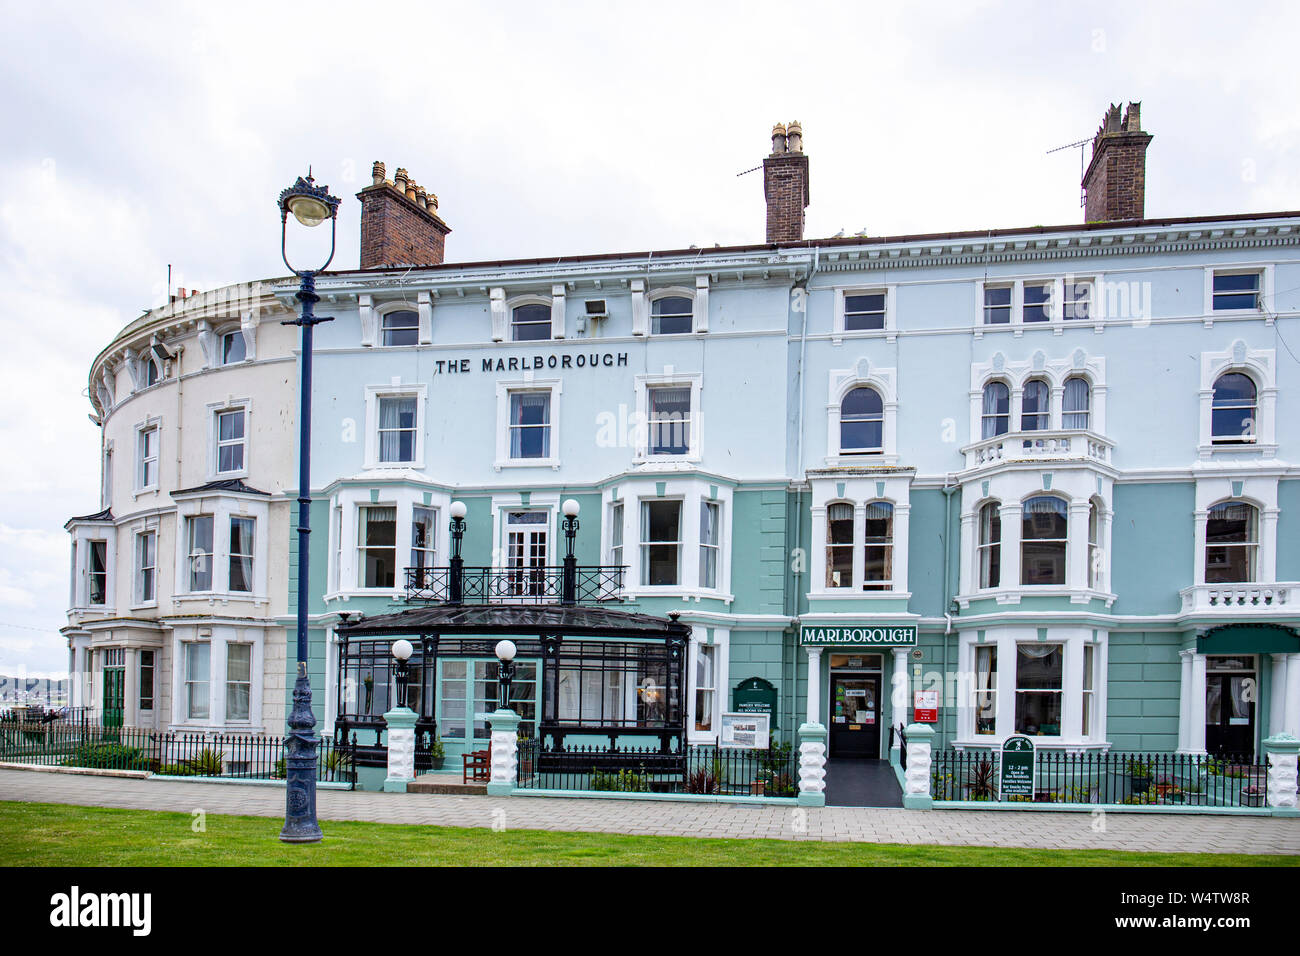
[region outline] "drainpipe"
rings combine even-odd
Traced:
[[[804,293],[800,340],[800,354],[798,367],[799,391],[797,410],[795,473],[801,476],[803,469],[802,454],[804,423],[804,409],[806,389],[806,377],[805,373],[808,315],[809,286],[818,268],[820,247],[815,246],[813,259],[809,272],[802,281]],[[793,646],[791,678],[791,739],[797,743],[794,733],[799,723],[794,716],[798,713],[797,688],[798,656],[797,629],[792,639]],[[796,492],[794,532],[794,548],[800,547],[802,526],[802,486]],[[797,618],[799,609],[800,583],[802,572],[792,571],[794,582],[792,616]],[[797,280],[790,288],[791,308],[794,301],[794,292],[801,284]],[[810,673],[809,680],[816,679]]]
[[[943,646],[943,683],[941,708],[945,705],[949,671],[949,638],[952,632],[952,616],[950,612],[951,602],[953,597],[950,593],[950,568],[952,552],[951,531],[951,504],[953,495],[959,490],[960,486],[953,482],[952,476],[949,472],[945,477],[943,492],[945,500],[944,549],[943,584],[944,615],[946,624]],[[939,745],[943,745],[943,733],[941,729]]]

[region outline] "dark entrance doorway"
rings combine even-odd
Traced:
[[[830,681],[830,723],[829,734],[830,756],[836,758],[880,758],[881,723],[881,681],[881,674],[839,673],[832,671]]]
[[[1206,692],[1206,749],[1212,755],[1254,758],[1255,747],[1256,711],[1258,691],[1258,680],[1253,657],[1210,657],[1207,661]]]

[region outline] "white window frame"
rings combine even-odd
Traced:
[[[1271,459],[1276,457],[1278,449],[1276,434],[1276,407],[1278,391],[1276,380],[1276,351],[1272,349],[1252,349],[1238,338],[1223,352],[1201,352],[1199,433],[1198,456],[1202,461],[1239,458]],[[1256,413],[1254,441],[1216,444],[1213,439],[1212,417],[1214,384],[1221,376],[1236,371],[1251,378],[1256,388]]]
[[[117,579],[116,568],[117,546],[117,531],[111,521],[100,522],[68,523],[67,528],[72,538],[72,584],[69,610],[99,614],[111,614],[115,610]],[[90,544],[97,541],[105,542],[105,602],[101,604],[90,604]]]
[[[1009,361],[1002,352],[995,352],[988,362],[972,363],[969,397],[969,444],[961,449],[971,463],[969,453],[986,443],[1044,438],[1042,431],[1025,431],[1021,430],[1024,385],[1032,379],[1047,382],[1049,396],[1048,431],[1084,432],[1101,436],[1106,436],[1106,358],[1089,355],[1083,348],[1075,348],[1068,357],[1049,358],[1044,350],[1039,350],[1027,361]],[[983,395],[985,386],[1001,381],[1008,389],[1008,429],[1004,434],[983,438]],[[1077,377],[1083,379],[1089,387],[1088,429],[1062,429],[1065,381]]]
[[[242,364],[251,360],[249,343],[242,327],[237,325],[218,330],[214,335],[216,352],[214,366],[223,367]],[[226,340],[232,337],[237,337],[244,348],[245,354],[243,358],[231,361],[226,361]]]
[[[212,703],[213,663],[212,644],[210,640],[194,640],[181,643],[181,661],[180,672],[183,694],[179,710],[185,723],[211,724],[214,716]],[[189,665],[191,661],[191,648],[201,646],[206,648],[208,658],[206,680],[202,681],[192,679]],[[193,714],[191,685],[205,683],[207,691],[207,713],[199,715]]]
[[[230,724],[240,724],[253,723],[253,687],[255,646],[253,642],[232,640],[224,643],[224,672],[222,686],[224,709],[224,720]],[[249,677],[248,681],[236,681],[231,679],[230,672],[230,654],[233,647],[248,647],[248,657]],[[232,685],[246,685],[248,689],[248,715],[244,717],[231,717],[228,701],[228,694]]]
[[[1019,645],[1061,644],[1063,652],[1061,733],[1057,735],[1035,736],[1034,741],[1043,747],[1068,749],[1106,747],[1107,702],[1108,631],[1087,626],[1048,626],[1045,638],[1041,639],[1039,627],[1024,625],[988,627],[981,632],[973,629],[959,631],[959,672],[971,675],[967,682],[958,681],[956,747],[986,747],[1000,744],[1015,733],[1015,703],[1020,693],[1016,677]],[[976,698],[975,647],[996,646],[997,665],[995,734],[975,734]],[[1085,645],[1093,648],[1093,687],[1090,692],[1093,702],[1093,726],[1089,734],[1083,734],[1083,718]]]
[[[601,522],[601,554],[609,555],[614,537],[611,531],[612,504],[623,503],[623,563],[627,568],[624,578],[624,595],[631,600],[639,596],[671,596],[686,599],[715,599],[729,605],[735,600],[732,592],[733,492],[732,486],[689,475],[653,475],[619,480],[602,491],[603,512],[607,520]],[[679,534],[679,576],[677,585],[642,585],[641,501],[679,498],[682,502],[682,522]],[[702,588],[699,577],[700,523],[700,504],[702,500],[716,503],[720,506],[717,588]]]
[[[132,608],[156,607],[158,603],[159,583],[159,535],[157,525],[136,529],[132,539],[133,557]],[[153,563],[151,568],[145,564],[143,551],[145,539],[151,535],[153,541]],[[144,593],[145,570],[152,570],[152,595],[146,599]]]
[[[1196,496],[1193,582],[1196,587],[1234,587],[1232,583],[1207,585],[1206,578],[1207,533],[1210,507],[1227,502],[1238,502],[1254,506],[1257,518],[1254,581],[1240,584],[1268,585],[1277,583],[1276,571],[1278,548],[1277,528],[1280,511],[1278,504],[1278,474],[1199,478],[1196,483]]]
[[[549,467],[556,471],[560,467],[561,411],[562,380],[557,378],[547,379],[537,379],[526,373],[525,378],[496,382],[497,407],[496,454],[493,468],[498,471],[504,468],[526,468]],[[522,391],[550,391],[550,455],[546,458],[510,458],[510,393]]]
[[[248,398],[240,398],[225,402],[208,404],[210,437],[209,444],[209,463],[208,474],[210,480],[248,477],[251,448],[252,400]],[[220,438],[220,415],[242,411],[244,416],[244,430],[243,437],[239,443],[243,446],[243,464],[241,468],[229,471],[220,471],[220,449],[223,443]],[[226,441],[227,446],[235,443]]]
[[[227,541],[229,542],[224,563],[226,571],[227,589],[231,594],[250,595],[254,593],[259,569],[257,558],[257,550],[260,537],[257,526],[257,519],[249,515],[231,513],[226,516]],[[235,558],[247,558],[251,563],[252,572],[249,576],[249,588],[245,590],[235,589],[230,579],[230,568]],[[236,521],[245,521],[252,524],[251,536],[253,545],[251,552],[235,552],[233,542],[233,526]]]
[[[689,335],[697,331],[697,311],[695,306],[696,290],[682,286],[674,286],[654,289],[646,295],[646,334],[653,337],[666,336],[671,337]],[[678,333],[665,333],[656,331],[654,307],[657,302],[668,298],[684,298],[690,303],[689,322],[686,331]],[[688,313],[672,313],[672,315],[685,315]]]
[[[703,430],[702,399],[703,373],[683,373],[668,371],[660,374],[639,374],[634,377],[634,386],[636,390],[636,422],[645,426],[633,429],[637,442],[633,460],[635,464],[658,462],[668,463],[699,462],[702,457],[702,436]],[[675,454],[650,454],[650,412],[649,389],[660,387],[679,387],[690,386],[690,430],[687,453],[683,455]]]
[[[534,342],[543,342],[555,339],[555,296],[548,297],[538,294],[526,294],[513,297],[505,301],[505,332],[504,341],[527,344]],[[515,312],[518,308],[531,305],[542,307],[551,313],[547,336],[536,339],[515,339],[515,331],[517,324],[515,320]],[[546,323],[540,321],[526,324],[540,326]],[[565,298],[561,295],[561,301]]]
[[[1207,324],[1211,324],[1215,318],[1259,315],[1262,319],[1267,314],[1274,314],[1274,263],[1224,263],[1204,268],[1204,293],[1203,310]],[[1223,275],[1240,275],[1243,274],[1258,274],[1260,278],[1257,308],[1214,310],[1214,276]]]
[[[897,285],[889,283],[875,285],[834,286],[835,297],[831,343],[839,345],[845,337],[856,338],[883,337],[892,342],[897,336]],[[846,299],[851,296],[860,295],[878,295],[883,294],[885,298],[884,323],[882,329],[868,329],[850,330],[846,328]]]
[[[1018,338],[1031,329],[1051,329],[1054,335],[1061,335],[1066,327],[1092,327],[1095,332],[1102,332],[1108,315],[1105,274],[1093,271],[1079,275],[1072,273],[1039,275],[993,276],[974,282],[974,337],[979,340],[985,332],[1009,331]],[[985,322],[985,288],[1010,288],[1012,292],[1010,323],[989,324]],[[1026,286],[1050,286],[1051,292],[1046,304],[1048,317],[1041,322],[1025,322]],[[1090,289],[1089,313],[1086,319],[1066,319],[1066,286],[1088,285]],[[1121,320],[1129,316],[1115,316]]]
[[[422,332],[421,311],[417,305],[405,303],[387,303],[376,310],[378,347],[399,349],[416,347],[421,344]],[[402,326],[402,330],[410,329],[414,331],[416,341],[414,343],[390,344],[386,341],[386,334],[389,330],[386,326],[387,317],[399,313],[411,313],[416,319],[414,326]]]
[[[720,733],[721,714],[727,709],[726,702],[730,681],[729,671],[730,629],[725,627],[711,627],[693,624],[688,653],[687,708],[687,738],[690,743],[716,743]],[[699,716],[697,709],[697,655],[706,647],[713,655],[713,687],[711,723],[712,729],[708,731],[698,731],[695,726]]]
[[[426,444],[427,384],[403,384],[397,379],[387,385],[366,385],[364,391],[365,397],[366,419],[365,443],[363,455],[363,468],[367,470],[407,470],[422,471],[425,467]],[[379,457],[379,411],[380,399],[416,399],[416,415],[414,460],[407,462],[380,462]]]
[[[395,598],[405,597],[405,576],[396,573],[393,589],[359,587],[358,544],[359,508],[363,506],[395,506],[397,510],[396,554],[410,556],[410,533],[415,506],[435,510],[440,519],[446,516],[453,497],[449,492],[404,485],[396,485],[385,488],[380,500],[371,500],[371,485],[357,481],[343,484],[334,491],[330,501],[331,513],[335,515],[328,529],[330,562],[329,574],[330,588],[325,597],[325,602],[346,601],[355,596],[391,595]],[[450,534],[447,520],[435,521],[436,554],[446,555],[450,553]]]
[[[810,602],[829,600],[900,603],[910,598],[909,583],[910,491],[913,472],[884,476],[834,475],[812,478],[811,525],[813,545],[810,556],[808,598]],[[892,548],[892,578],[889,589],[865,589],[866,507],[871,502],[885,502],[893,507]],[[828,587],[827,582],[827,549],[830,505],[847,503],[853,507],[852,581],[849,587]]]
[[[176,663],[171,669],[171,728],[178,730],[195,729],[236,729],[241,731],[256,730],[263,724],[265,661],[264,649],[267,633],[264,627],[230,625],[214,619],[176,626],[170,646],[171,659]],[[229,656],[228,647],[232,644],[249,646],[249,714],[247,718],[233,718],[228,715],[226,696]],[[188,644],[205,644],[208,648],[208,717],[190,718],[187,682],[187,648]],[[161,667],[162,659],[156,657],[156,667]],[[159,705],[155,697],[155,713]]]
[[[703,499],[699,503],[697,519],[700,525],[700,543],[698,551],[698,557],[700,564],[698,575],[698,586],[702,589],[717,590],[721,566],[721,542],[723,516],[721,503]],[[716,525],[716,540],[712,543],[705,543],[705,516],[709,508],[717,511]],[[714,560],[713,573],[713,584],[705,583],[705,557],[711,552]]]
[[[270,522],[270,497],[233,491],[206,491],[198,490],[175,496],[177,529],[173,567],[177,584],[172,599],[178,605],[227,603],[231,601],[251,602],[259,608],[268,605],[268,582]],[[200,515],[213,517],[212,590],[189,592],[188,519]],[[249,518],[253,523],[253,548],[252,591],[231,591],[229,579],[231,521],[233,517]]]
[[[181,526],[186,546],[186,559],[184,567],[184,578],[178,578],[187,593],[197,593],[208,594],[217,590],[217,548],[216,544],[218,533],[215,515],[206,511],[194,514],[186,515],[182,520]],[[206,588],[194,588],[196,570],[195,565],[195,553],[197,549],[194,543],[195,533],[198,523],[204,521],[209,522],[212,552],[203,553],[209,566],[208,571],[208,582],[210,586]]]
[[[898,406],[896,386],[896,369],[873,366],[867,358],[862,358],[853,369],[830,370],[828,377],[827,422],[827,449],[826,464],[833,467],[872,464],[896,465],[899,460],[897,429],[898,425]],[[842,402],[849,392],[858,387],[870,387],[880,395],[882,403],[882,450],[878,453],[847,453],[841,449],[840,415]]]
[[[405,579],[401,569],[405,566],[398,563],[405,550],[409,553],[409,546],[404,546],[401,530],[403,526],[400,513],[395,501],[380,500],[363,502],[357,505],[354,525],[353,554],[356,573],[353,582],[353,589],[360,593],[372,594],[395,593],[405,591]],[[393,558],[394,581],[391,587],[379,585],[371,586],[363,584],[362,576],[365,566],[363,552],[370,550],[361,539],[360,513],[368,509],[391,509],[394,513],[394,539],[392,548]]]
[[[134,491],[136,495],[158,491],[160,487],[162,436],[162,420],[158,417],[154,417],[134,426],[135,442],[135,474]],[[152,458],[146,457],[144,445],[146,433],[154,433],[156,445]],[[147,470],[146,463],[151,460],[154,465],[155,475],[152,483],[146,483],[145,478]]]

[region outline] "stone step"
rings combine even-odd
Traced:
[[[418,775],[415,780],[407,784],[407,793],[422,793],[464,795],[487,795],[487,781],[463,782],[459,774],[441,774],[433,773]]]

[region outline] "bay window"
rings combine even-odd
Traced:
[[[991,735],[996,733],[997,701],[997,647],[993,645],[978,645],[975,649],[975,668],[974,731],[976,735]]]
[[[1024,383],[1021,399],[1021,431],[1046,430],[1050,423],[1049,389],[1046,382],[1035,379]]]
[[[358,509],[358,563],[359,575],[358,586],[362,588],[394,588],[396,580],[396,508],[392,506],[363,506]]]
[[[648,586],[676,586],[680,579],[681,521],[682,500],[654,500],[641,502],[641,584]]]
[[[246,644],[228,643],[226,647],[227,653],[226,684],[226,720],[250,720],[250,708],[252,645]]]
[[[433,568],[436,564],[436,545],[437,511],[430,508],[415,506],[412,511],[411,554],[411,567],[418,569]]]
[[[1028,499],[1023,505],[1021,555],[1021,585],[1064,585],[1067,547],[1068,512],[1066,503],[1058,497],[1041,496]]]
[[[232,516],[230,522],[228,589],[232,592],[253,592],[254,532],[255,523],[253,518]]]
[[[1034,643],[1017,645],[1016,671],[1015,734],[1057,736],[1061,734],[1062,706],[1064,686],[1064,661],[1063,644]]]
[[[1083,648],[1082,736],[1088,738],[1093,736],[1096,717],[1096,678],[1097,644],[1086,643]]]
[[[192,592],[209,591],[213,590],[213,515],[198,515],[187,518],[188,590]]]
[[[619,567],[624,566],[624,503],[616,502],[609,507],[609,543],[609,562],[612,566]]]
[[[1009,426],[1010,403],[1008,386],[1001,382],[990,382],[983,387],[983,403],[981,419],[981,438],[986,439],[1007,433]]]
[[[710,734],[713,730],[713,718],[715,706],[716,684],[715,670],[716,666],[716,647],[702,644],[696,644],[695,691],[695,714],[694,729],[698,732]]]
[[[1076,376],[1067,379],[1064,386],[1062,413],[1062,428],[1084,430],[1090,427],[1089,417],[1091,393],[1089,383],[1085,379]]]
[[[1000,581],[1001,555],[1001,519],[999,502],[988,502],[980,508],[978,521],[979,529],[978,556],[979,560],[979,587],[983,589],[999,587]]]
[[[194,641],[183,643],[184,652],[185,717],[191,720],[205,720],[209,718],[210,710],[209,688],[210,684],[210,643]]]
[[[892,587],[893,573],[893,546],[894,508],[889,502],[875,501],[867,504],[865,508],[865,519],[864,590],[888,590]]]
[[[1206,527],[1205,584],[1252,582],[1256,580],[1258,547],[1258,511],[1252,505],[1237,501],[1227,501],[1212,506],[1209,511]]]
[[[847,588],[853,585],[854,513],[853,505],[841,502],[831,504],[827,507],[826,588]]]
[[[107,588],[107,542],[103,540],[89,540],[88,544],[87,563],[87,600],[90,605],[102,605],[106,604]]]
[[[714,589],[718,587],[718,569],[720,553],[720,507],[716,502],[702,501],[700,511],[699,587]]]

